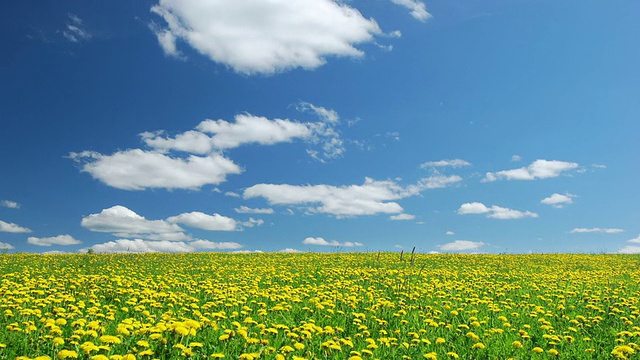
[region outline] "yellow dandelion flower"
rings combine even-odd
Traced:
[[[559,354],[558,350],[554,349],[552,349],[548,350],[548,352],[549,354],[554,356],[558,356]]]
[[[426,359],[437,360],[437,353],[435,352],[430,352],[425,354],[422,356]]]
[[[542,353],[545,351],[542,348],[538,347],[534,347],[532,350],[533,352],[538,353]]]
[[[475,343],[472,347],[472,349],[484,349],[486,346],[481,342],[477,342],[479,343]]]
[[[101,343],[114,344],[121,344],[121,340],[116,336],[110,335],[104,335],[99,338],[99,339]]]
[[[78,356],[77,352],[70,350],[62,350],[58,352],[57,357],[58,359],[77,358],[78,358]]]

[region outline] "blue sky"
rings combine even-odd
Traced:
[[[10,252],[157,251],[399,251],[485,253],[574,252],[640,252],[640,237],[637,178],[640,173],[640,49],[638,45],[640,3],[632,0],[610,3],[569,1],[354,0],[350,1],[312,0],[289,1],[163,0],[155,1],[14,1],[0,15],[3,43],[0,53],[0,247]]]

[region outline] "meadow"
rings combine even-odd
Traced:
[[[280,254],[276,253],[250,254],[193,253],[189,254],[92,254],[56,255],[10,254],[0,255],[0,359],[92,359],[96,360],[171,359],[459,359],[640,359],[640,255],[436,255],[385,253]]]

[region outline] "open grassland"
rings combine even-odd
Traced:
[[[432,255],[400,256],[394,253],[326,254],[241,254],[197,253],[183,254],[0,255],[0,359],[169,359],[189,357],[195,359],[508,359],[640,359],[640,255]]]

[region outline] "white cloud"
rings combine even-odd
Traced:
[[[110,186],[126,190],[142,190],[148,188],[187,189],[196,189],[209,184],[218,184],[225,181],[228,174],[239,174],[243,171],[232,161],[217,153],[202,157],[192,155],[185,159],[181,158],[174,158],[158,152],[134,149],[132,150],[120,151],[110,155],[105,155],[94,152],[71,153],[69,157],[78,162],[84,161],[82,171],[86,172],[96,179],[101,181]]]
[[[626,245],[628,246],[625,246],[618,251],[618,253],[625,254],[640,254],[640,246]]]
[[[10,244],[2,242],[0,242],[0,250],[7,250],[14,249],[14,246]]]
[[[478,202],[474,202],[472,203],[463,203],[457,211],[457,213],[461,215],[472,214],[487,214],[487,218],[492,218],[504,220],[507,219],[519,219],[527,217],[537,218],[539,214],[528,211],[521,211],[502,207],[494,205],[495,206],[488,207],[482,203]]]
[[[286,248],[278,251],[280,253],[302,253],[304,252],[296,249],[290,248]]]
[[[82,219],[81,225],[91,231],[112,233],[120,236],[135,237],[140,237],[146,239],[169,241],[172,240],[176,241],[190,238],[182,233],[183,229],[179,226],[163,220],[148,220],[125,207],[117,205],[107,209],[103,209],[100,213],[88,215]]]
[[[384,134],[385,137],[390,138],[391,138],[396,141],[400,141],[400,133],[396,131],[392,132],[388,132]]]
[[[167,221],[171,223],[179,223],[191,227],[213,231],[233,231],[237,230],[238,224],[234,219],[217,214],[210,215],[200,212],[191,212],[189,213],[185,213],[167,218]]]
[[[410,10],[411,16],[420,21],[425,21],[432,16],[427,12],[426,7],[424,3],[418,0],[390,0],[395,4],[402,6]]]
[[[536,218],[538,217],[538,214],[533,212],[527,211],[521,211],[500,207],[495,205],[491,207],[491,213],[486,216],[490,218],[501,219],[519,219],[527,217]]]
[[[187,59],[177,48],[176,41],[178,40],[174,34],[170,30],[164,29],[156,24],[152,22],[149,26],[149,28],[156,36],[159,44],[165,54],[165,55],[178,59]]]
[[[195,240],[187,244],[195,249],[212,250],[225,250],[238,249],[244,247],[240,244],[235,242],[215,242],[207,240]]]
[[[222,120],[203,120],[195,129],[179,134],[174,137],[168,137],[164,131],[144,132],[140,135],[145,144],[158,152],[179,151],[202,155],[250,144],[271,145],[301,140],[318,146],[317,150],[306,150],[316,160],[323,161],[341,156],[345,150],[344,142],[333,126],[338,122],[339,118],[335,111],[304,102],[305,107],[318,114],[322,121],[302,123],[286,119],[270,119],[246,113],[236,115],[233,122]]]
[[[451,167],[455,168],[468,166],[472,165],[470,163],[464,160],[460,159],[445,159],[445,160],[426,162],[420,165],[420,168],[441,167]]]
[[[174,150],[203,155],[210,153],[213,149],[212,138],[202,132],[190,130],[171,138],[163,137],[165,131],[147,132],[140,133],[140,136],[146,145],[160,151],[165,151]]]
[[[519,155],[514,155],[511,157],[511,161],[514,162],[518,162],[522,160],[522,157]]]
[[[451,235],[455,235],[456,234],[452,231],[448,231],[444,234],[451,236]]]
[[[338,114],[335,110],[319,106],[306,102],[299,102],[296,107],[298,111],[307,112],[312,112],[316,114],[321,120],[330,123],[335,124],[339,122],[340,118]]]
[[[613,228],[599,228],[595,227],[597,228],[575,228],[570,231],[570,233],[606,233],[611,234],[624,232],[624,230],[623,229]]]
[[[530,180],[551,178],[560,176],[562,172],[568,171],[576,168],[580,165],[572,162],[568,162],[553,160],[548,160],[538,159],[526,167],[495,172],[488,172],[483,180],[485,182],[492,182],[500,179],[513,180]]]
[[[190,252],[194,249],[183,242],[161,241],[148,241],[140,239],[131,240],[127,239],[119,239],[117,240],[91,246],[92,250],[98,253],[114,253],[127,252],[136,253],[159,252]],[[80,252],[86,252],[88,249],[81,249]]]
[[[340,216],[351,216],[385,214],[397,214],[402,213],[403,209],[395,200],[417,195],[423,190],[442,187],[451,182],[459,181],[457,177],[433,177],[420,180],[417,184],[404,187],[391,180],[377,181],[366,177],[364,184],[337,187],[329,185],[304,185],[300,186],[283,184],[258,184],[245,189],[244,198],[264,197],[271,205],[311,205],[316,204],[320,206],[309,206],[305,209],[311,213],[325,213]]]
[[[627,241],[627,242],[634,243],[639,243],[640,245],[640,234],[638,237],[628,240]]]
[[[541,200],[540,203],[548,205],[552,205],[554,207],[558,208],[562,208],[564,204],[569,204],[573,203],[573,199],[577,196],[569,193],[563,194],[554,193],[554,194]]]
[[[273,214],[274,210],[271,208],[252,208],[245,206],[241,206],[238,208],[233,209],[238,213],[247,214]]]
[[[462,177],[455,175],[449,176],[439,175],[435,175],[427,178],[424,178],[419,181],[418,186],[423,189],[430,189],[443,188],[451,184],[462,181]]]
[[[374,37],[383,33],[374,20],[365,18],[355,9],[346,4],[330,0],[263,1],[259,0],[160,0],[158,5],[152,6],[151,11],[164,19],[167,28],[156,27],[154,31],[166,55],[177,55],[176,41],[180,40],[217,63],[223,64],[242,74],[268,74],[300,67],[306,69],[316,68],[324,64],[327,56],[361,57],[365,54],[354,45],[373,41]],[[423,16],[418,5],[413,11],[419,16]]]
[[[41,246],[62,245],[62,246],[69,245],[74,245],[82,243],[81,241],[76,239],[69,235],[58,235],[60,236],[40,238],[36,237],[29,237],[26,241],[30,244]]]
[[[359,242],[347,242],[341,243],[335,240],[328,241],[321,237],[308,237],[303,240],[303,244],[308,245],[326,246],[343,247],[359,247],[364,245]]]
[[[77,16],[73,14],[68,14],[68,21],[65,30],[62,31],[63,36],[68,40],[75,43],[91,39],[92,35],[83,28],[83,21]]]
[[[264,221],[261,219],[255,219],[251,217],[250,217],[248,221],[242,222],[241,225],[248,227],[260,226],[260,225],[264,224]]]
[[[394,246],[394,247],[399,249],[403,249],[405,247],[402,245],[397,244],[395,245]]]
[[[394,215],[390,216],[390,220],[398,221],[405,220],[411,220],[415,219],[415,215],[407,214],[397,214],[399,215]]]
[[[91,151],[71,152],[68,157],[81,165],[81,170],[109,186],[126,190],[143,190],[153,188],[178,189],[198,189],[205,185],[216,185],[226,181],[227,175],[243,173],[243,169],[225,156],[222,151],[248,144],[271,145],[301,140],[318,148],[306,150],[315,159],[322,162],[342,156],[345,151],[344,141],[331,123],[338,117],[335,111],[305,103],[320,115],[323,121],[302,123],[286,119],[270,119],[245,113],[236,115],[234,123],[223,120],[205,120],[198,124],[195,130],[190,130],[172,137],[167,135],[165,131],[144,132],[140,134],[142,141],[153,150],[133,149],[119,151],[109,155]],[[174,152],[189,153],[178,156]],[[236,193],[226,192],[231,196]]]
[[[0,220],[0,232],[19,233],[30,233],[31,231],[30,229],[22,227],[14,223],[10,223]]]
[[[115,253],[126,252],[137,253],[160,252],[181,253],[192,252],[200,250],[224,250],[237,249],[243,246],[233,242],[222,242],[218,243],[206,240],[197,240],[189,243],[168,241],[149,241],[141,239],[136,239],[132,240],[126,239],[119,239],[114,241],[110,241],[102,244],[97,244],[90,247],[97,253]],[[79,252],[86,252],[89,248],[84,248]]]
[[[206,120],[201,122],[197,127],[199,131],[212,134],[211,141],[212,146],[219,149],[224,149],[235,148],[245,144],[256,143],[266,145],[270,145],[285,142],[290,142],[297,138],[308,138],[313,135],[311,129],[308,125],[285,119],[277,119],[271,120],[264,117],[255,116],[250,114],[239,114],[235,116],[235,122],[231,123],[224,120]]]
[[[367,178],[363,185],[356,185],[339,187],[327,185],[313,185],[299,186],[291,185],[257,184],[244,191],[244,198],[263,197],[271,204],[277,205],[312,204],[320,204],[320,206],[307,208],[312,212],[328,213],[341,216],[358,215],[370,215],[382,213],[401,213],[403,209],[398,203],[389,201],[399,199],[405,196],[406,190],[392,181],[377,181]]]
[[[237,198],[241,197],[241,195],[237,193],[230,191],[228,191],[224,193],[225,196],[232,197],[237,197]]]
[[[442,251],[462,251],[475,250],[485,245],[485,243],[481,242],[477,242],[465,240],[457,240],[452,242],[444,244],[438,245],[436,246]]]
[[[241,254],[260,253],[265,253],[261,250],[236,250],[238,251],[233,251],[230,253]]]
[[[592,164],[592,166],[596,168],[600,168],[602,169],[607,168],[607,166],[602,164]]]
[[[462,204],[460,208],[458,209],[457,213],[462,215],[467,214],[481,214],[491,212],[489,211],[491,210],[482,203],[478,202],[475,202],[471,203],[466,203]]]
[[[3,200],[1,201],[0,202],[0,206],[4,207],[9,208],[17,209],[20,208],[20,204],[19,204],[16,202],[8,200]]]

